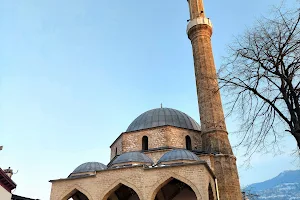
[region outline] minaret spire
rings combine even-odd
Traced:
[[[195,73],[198,99],[201,125],[203,151],[204,150],[214,155],[214,171],[218,180],[220,195],[220,200],[238,200],[242,199],[236,163],[236,159],[233,153],[228,137],[219,89],[218,84],[211,42],[211,38],[213,31],[213,27],[210,19],[205,16],[203,0],[188,0],[190,12],[190,19],[187,29],[187,33],[192,45],[193,51]]]
[[[198,0],[196,1],[192,0],[188,0],[189,4],[190,12],[190,18],[191,20],[199,17],[205,18],[205,16],[203,0]]]

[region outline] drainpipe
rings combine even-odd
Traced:
[[[220,200],[219,194],[218,185],[217,178],[215,178],[215,184],[216,192],[217,200]]]

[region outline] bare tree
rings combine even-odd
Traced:
[[[300,152],[300,104],[299,100],[300,90],[300,27],[300,12],[299,5],[295,5],[296,9],[287,11],[283,6],[274,10],[272,18],[264,18],[258,21],[254,27],[249,29],[241,36],[237,37],[235,41],[229,48],[229,55],[226,59],[226,63],[221,68],[218,74],[221,89],[223,89],[228,96],[226,105],[230,105],[231,113],[238,113],[242,123],[241,130],[239,131],[242,135],[240,145],[247,147],[247,155],[251,157],[253,153],[270,147],[276,147],[279,138],[287,134],[291,134],[297,142],[297,152]]]

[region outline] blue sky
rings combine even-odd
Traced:
[[[51,185],[47,180],[65,177],[81,163],[89,161],[99,161],[108,164],[110,152],[109,146],[120,133],[125,131],[128,126],[140,113],[160,106],[161,102],[166,107],[176,108],[188,114],[199,122],[191,45],[186,35],[186,21],[189,17],[187,2],[175,0],[155,0],[149,1],[125,0],[63,0],[0,0],[0,145],[4,145],[4,149],[0,153],[0,167],[5,168],[10,167],[19,172],[12,177],[18,186],[14,193],[34,198],[49,199]],[[205,0],[206,14],[214,23],[213,47],[217,68],[222,62],[222,56],[226,56],[226,47],[233,40],[233,36],[242,34],[246,27],[250,27],[258,17],[268,12],[279,0],[227,1]],[[296,144],[291,138],[286,138],[282,144],[287,153],[275,157],[271,154],[254,156],[251,169],[239,168],[242,186],[271,178],[284,170],[297,168],[297,160],[290,155]],[[237,128],[234,118],[226,118],[229,133]],[[243,159],[240,152],[236,152],[239,162]],[[234,135],[230,135],[231,143],[235,143],[236,139]],[[287,6],[292,6],[295,1],[291,0]]]

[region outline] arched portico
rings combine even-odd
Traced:
[[[105,196],[100,200],[141,200],[142,194],[135,186],[126,181],[122,180],[115,183],[111,186],[109,188],[105,194]]]
[[[177,175],[173,175],[171,176],[163,179],[154,185],[155,190],[152,192],[150,200],[202,200],[201,194],[197,188],[192,182],[185,178]]]
[[[93,200],[89,193],[80,187],[78,186],[76,186],[71,189],[67,191],[61,196],[60,200],[67,200],[71,199],[76,200]]]

